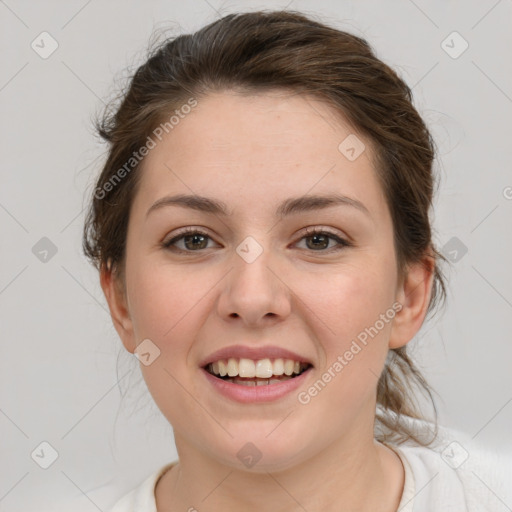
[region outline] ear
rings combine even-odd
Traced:
[[[402,309],[397,312],[393,321],[389,344],[389,349],[398,348],[407,344],[419,330],[422,325],[426,315],[431,295],[434,273],[435,264],[434,259],[430,256],[425,256],[424,260],[408,266],[406,275],[401,280],[398,286],[397,291],[396,301],[402,305]]]
[[[127,351],[133,353],[136,347],[133,326],[126,300],[126,294],[119,280],[114,273],[111,266],[103,265],[100,271],[100,283],[108,304],[113,324]]]

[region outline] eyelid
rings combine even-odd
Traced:
[[[340,233],[334,231],[330,228],[328,227],[320,226],[314,225],[316,226],[309,226],[303,229],[299,234],[303,237],[309,235],[313,235],[318,233],[322,233],[332,235],[333,237],[337,237],[341,238],[345,236],[344,235]]]

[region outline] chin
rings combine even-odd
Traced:
[[[284,471],[303,462],[307,458],[303,447],[308,446],[308,441],[303,438],[293,436],[284,429],[278,434],[270,429],[256,431],[247,426],[240,435],[225,441],[226,445],[223,451],[215,455],[218,461],[234,469],[263,474],[270,472]],[[226,458],[226,452],[232,455]]]

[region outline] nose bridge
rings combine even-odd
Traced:
[[[255,325],[269,317],[277,319],[283,318],[289,314],[290,310],[289,294],[285,285],[278,277],[277,260],[268,248],[259,243],[255,237],[248,236],[235,248],[236,252],[232,257],[233,268],[227,277],[219,299],[219,313],[224,319],[238,317],[247,324]]]

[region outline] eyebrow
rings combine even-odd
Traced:
[[[329,194],[327,195],[308,195],[287,199],[280,204],[276,210],[275,215],[280,218],[294,214],[312,211],[340,205],[351,206],[368,215],[371,216],[369,211],[364,204],[353,198],[338,194]],[[172,196],[166,196],[159,199],[147,210],[146,217],[152,212],[161,208],[169,206],[180,206],[207,213],[224,216],[232,216],[232,211],[228,209],[226,204],[221,201],[203,196],[180,194]]]

